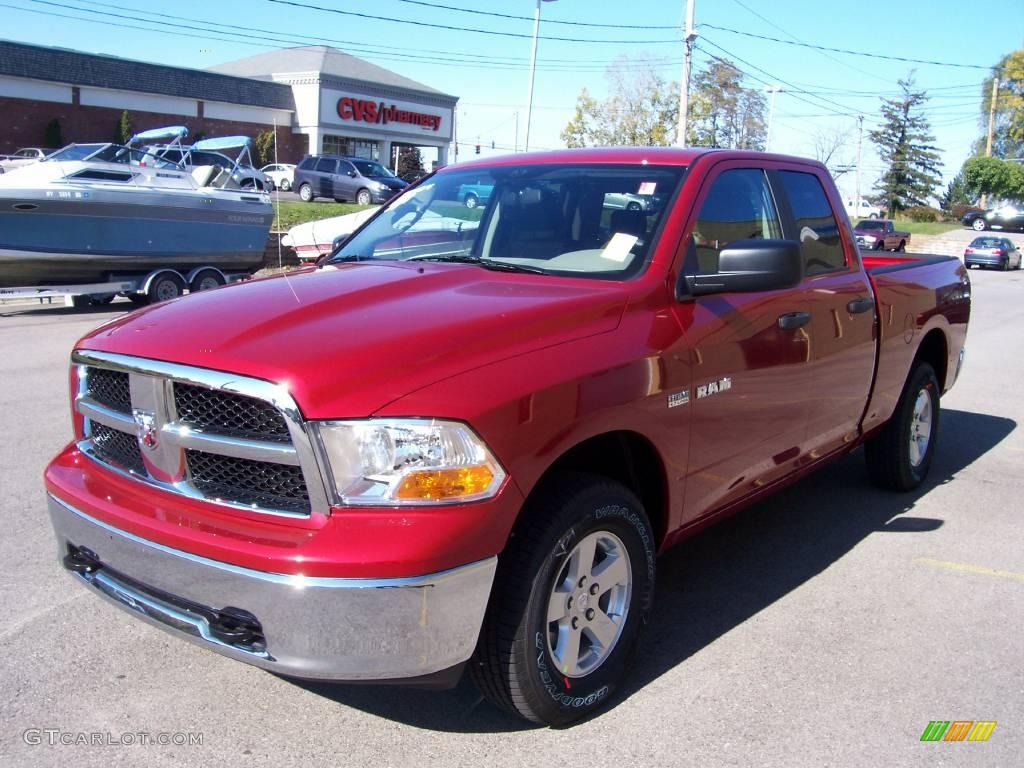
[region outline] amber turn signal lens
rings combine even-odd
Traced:
[[[396,498],[406,500],[451,500],[482,493],[488,490],[494,478],[492,470],[484,464],[475,466],[436,470],[416,471],[410,474],[402,481],[395,494]]]

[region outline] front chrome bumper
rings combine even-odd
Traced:
[[[78,580],[118,606],[171,633],[222,654],[289,677],[356,682],[421,678],[465,663],[474,649],[498,562],[494,557],[439,573],[410,578],[373,579],[307,578],[252,570],[204,558],[148,541],[107,525],[50,495],[47,502],[58,543],[58,557]]]

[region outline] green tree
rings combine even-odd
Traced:
[[[649,60],[620,57],[607,69],[608,97],[602,101],[595,100],[584,87],[577,98],[575,115],[561,132],[561,138],[570,147],[597,146],[667,146],[674,142],[678,110],[678,84],[663,79]]]
[[[967,183],[963,169],[948,183],[945,193],[940,197],[940,208],[944,211],[949,212],[954,205],[969,205],[974,203],[975,199]]]
[[[121,115],[118,125],[115,142],[121,144],[127,144],[134,134],[133,125],[130,114],[128,110],[124,110]]]
[[[970,193],[976,195],[984,194],[999,199],[1024,200],[1024,167],[1017,163],[993,157],[973,157],[966,161],[963,168],[965,184]]]
[[[252,160],[255,167],[259,168],[274,161],[274,153],[275,135],[274,131],[269,129],[259,132],[256,136],[251,147]]]
[[[415,174],[422,173],[424,169],[422,155],[418,147],[400,146],[398,150],[397,169],[397,175],[401,177],[407,174]]]
[[[688,114],[687,144],[693,146],[719,147],[741,149],[764,150],[767,136],[765,113],[767,108],[766,100],[761,92],[743,86],[743,73],[729,61],[715,59],[695,75],[692,84]]]
[[[59,148],[64,146],[61,126],[59,120],[55,117],[48,122],[43,133],[43,146],[46,148]]]
[[[882,126],[868,135],[876,145],[880,156],[887,169],[874,187],[878,195],[886,200],[886,207],[891,217],[911,206],[926,204],[941,182],[940,169],[941,162],[927,118],[920,113],[928,98],[924,91],[914,91],[913,75],[907,79],[898,81],[903,94],[895,99],[883,100],[881,110]]]
[[[979,120],[981,135],[974,145],[975,154],[984,154],[986,148],[993,78],[998,76],[999,80],[993,126],[992,156],[999,158],[1024,158],[1024,48],[1005,55],[993,68],[991,73],[982,84]]]

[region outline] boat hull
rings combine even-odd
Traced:
[[[29,286],[60,283],[93,282],[165,268],[186,272],[200,266],[214,266],[226,271],[252,272],[262,266],[272,210],[266,195],[218,190],[197,196],[195,190],[96,189],[71,187],[60,190],[0,189],[0,287]]]

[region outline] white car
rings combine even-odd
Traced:
[[[338,243],[346,238],[374,214],[380,206],[376,206],[359,212],[303,223],[291,228],[281,239],[281,245],[294,248],[299,259],[305,261],[315,261],[325,254],[330,253]]]
[[[17,168],[36,163],[43,159],[49,151],[38,148],[21,148],[11,155],[0,155],[0,173],[8,172]],[[55,150],[49,150],[50,153]]]
[[[274,188],[284,191],[292,190],[294,173],[296,166],[293,164],[279,164],[269,164],[260,169],[262,173],[272,181]]]
[[[859,202],[859,208],[855,199],[851,198],[844,198],[844,207],[848,215],[852,219],[874,219],[881,218],[881,209],[877,206],[872,205],[862,198]]]

